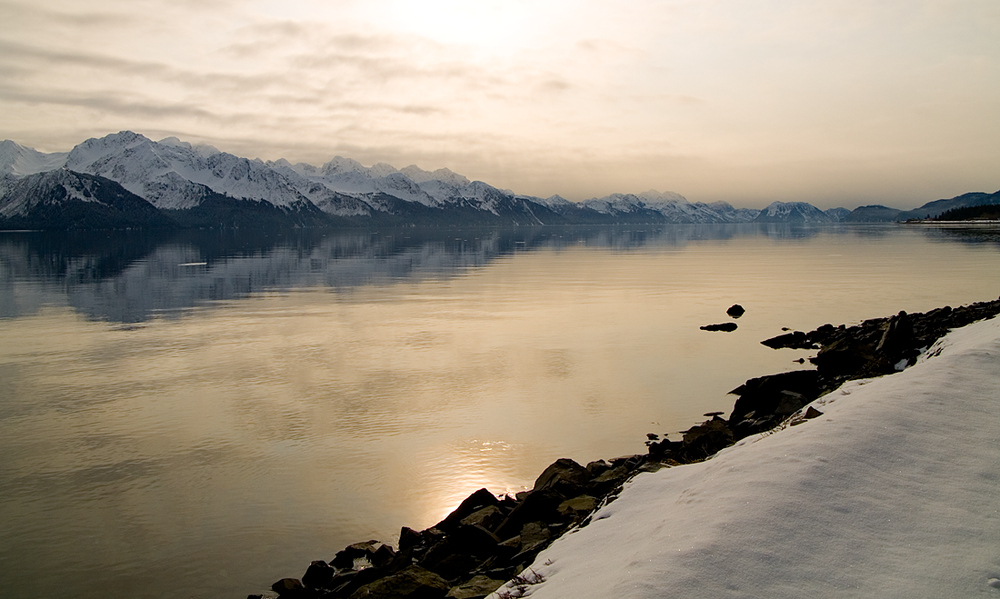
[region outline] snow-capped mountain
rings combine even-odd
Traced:
[[[176,223],[147,201],[106,178],[73,172],[65,169],[57,169],[16,178],[5,174],[0,190],[4,191],[0,203],[0,219],[12,227],[37,227],[67,229],[177,227]]]
[[[614,217],[649,217],[654,221],[659,220],[672,223],[727,223],[750,222],[761,212],[753,209],[737,209],[725,202],[717,202],[710,204],[698,202],[692,203],[681,195],[674,192],[660,192],[651,190],[638,195],[617,193],[609,196],[583,201],[581,206],[602,214]]]
[[[805,202],[773,202],[761,211],[754,221],[760,223],[788,223],[811,224],[824,224],[838,222],[834,217]]]
[[[15,211],[8,196],[20,178],[56,170],[86,174],[112,181],[161,210],[167,211],[171,218],[185,226],[234,226],[275,222],[282,225],[315,226],[322,224],[513,224],[524,225],[590,223],[706,223],[777,222],[822,223],[837,220],[806,203],[773,204],[765,210],[738,209],[725,202],[706,203],[690,202],[680,194],[652,190],[638,194],[614,194],[577,203],[555,196],[545,199],[522,195],[467,178],[448,169],[428,171],[413,165],[400,169],[381,162],[367,168],[356,160],[338,156],[318,167],[309,164],[242,158],[207,145],[195,145],[170,137],[156,142],[130,130],[84,141],[69,152],[45,154],[7,140],[0,145],[0,205]]]

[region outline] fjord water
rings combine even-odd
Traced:
[[[995,229],[871,226],[818,228],[694,226],[494,230],[397,230],[304,232],[284,235],[196,232],[159,237],[129,233],[69,234],[12,233],[0,236],[0,592],[4,597],[244,597],[285,576],[299,576],[312,559],[329,559],[346,544],[373,538],[393,543],[401,525],[425,529],[478,487],[499,493],[527,488],[544,467],[560,456],[584,462],[644,451],[645,433],[678,433],[710,411],[729,411],[734,398],[726,393],[750,377],[797,368],[806,351],[773,351],[758,343],[788,327],[801,329],[993,299],[1000,295],[1000,236]],[[736,302],[748,309],[735,333],[707,333],[698,326],[727,321],[726,308]]]

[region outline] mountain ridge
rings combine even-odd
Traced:
[[[354,159],[337,156],[319,166],[285,160],[266,161],[237,156],[204,144],[192,144],[170,136],[157,142],[129,130],[81,142],[68,152],[46,154],[8,140],[0,142],[0,220],[2,228],[11,228],[10,215],[17,213],[17,226],[31,225],[28,213],[18,212],[26,198],[13,192],[20,180],[58,170],[103,179],[107,190],[113,189],[112,183],[145,202],[179,226],[218,227],[243,226],[306,226],[380,224],[521,225],[624,223],[635,224],[762,223],[826,224],[872,218],[872,214],[839,208],[824,211],[804,202],[774,202],[763,209],[737,208],[726,202],[691,202],[676,192],[617,193],[573,203],[559,196],[540,198],[500,189],[443,168],[429,172],[413,164],[400,169],[382,162],[366,167]],[[46,203],[52,211],[56,197],[75,202],[75,210],[110,210],[113,205],[85,201],[80,194],[81,179],[49,179]],[[879,219],[906,212],[880,206]],[[37,226],[54,226],[60,219],[51,217]],[[956,206],[939,199],[943,211]],[[52,186],[63,185],[63,192],[54,192]],[[964,194],[976,198],[992,194]]]

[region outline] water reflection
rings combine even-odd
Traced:
[[[733,407],[727,392],[751,376],[800,367],[791,360],[806,352],[775,352],[758,343],[786,326],[801,329],[996,297],[1000,254],[994,244],[953,243],[920,229],[890,226],[795,229],[770,225],[488,230],[307,231],[283,237],[200,231],[159,238],[136,235],[0,235],[0,381],[0,563],[0,589],[15,597],[233,597],[261,591],[279,577],[298,574],[311,559],[328,559],[347,543],[373,538],[391,541],[401,526],[428,527],[481,486],[499,492],[520,490],[557,457],[584,461],[642,451],[645,434],[685,430],[704,413]],[[725,308],[737,302],[748,308],[734,334],[707,334],[698,326],[726,319]]]
[[[579,246],[626,252],[653,247],[682,248],[695,241],[720,241],[761,234],[775,240],[802,240],[816,235],[821,229],[771,225],[686,225],[662,227],[526,228],[502,230],[463,229],[307,230],[292,234],[233,231],[191,231],[173,234],[142,232],[9,233],[0,235],[0,318],[10,318],[34,314],[44,305],[69,305],[90,319],[139,324],[156,315],[177,318],[182,310],[212,302],[245,298],[254,293],[309,288],[340,290],[399,281],[447,278],[513,253],[548,248],[558,250]]]

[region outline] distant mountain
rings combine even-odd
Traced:
[[[0,228],[27,227],[33,228],[166,226],[169,222],[184,227],[308,227],[338,225],[547,225],[574,224],[765,223],[824,224],[868,218],[877,211],[834,209],[823,211],[805,202],[774,202],[763,210],[734,207],[726,202],[691,202],[679,194],[652,190],[638,194],[616,194],[573,203],[559,196],[540,198],[502,190],[445,169],[427,171],[413,165],[401,169],[382,163],[367,167],[352,159],[338,156],[319,167],[285,160],[265,161],[234,156],[207,145],[193,145],[172,137],[157,142],[129,130],[84,141],[69,152],[45,154],[10,141],[0,142]],[[126,207],[112,183],[153,207],[160,218],[145,221],[138,204]],[[103,198],[119,197],[115,202],[89,201],[82,189],[102,190]],[[56,217],[62,203],[76,216]],[[56,179],[32,179],[39,174],[62,172]],[[989,194],[966,194],[968,202]],[[949,204],[936,213],[957,205]]]
[[[30,228],[61,229],[177,228],[179,224],[144,199],[130,192],[117,183],[104,178],[59,169],[17,178],[5,174],[0,187],[4,192],[0,206],[0,221],[9,229]]]
[[[898,216],[902,212],[901,210],[880,205],[869,205],[867,206],[861,206],[850,212],[844,220],[846,222],[893,222],[899,220]]]
[[[830,209],[823,211],[835,222],[845,222],[852,211],[842,207],[840,207]]]
[[[940,221],[965,221],[1000,220],[1000,204],[984,204],[982,205],[968,206],[949,210],[934,218],[933,220]]]
[[[900,212],[896,220],[933,218],[953,209],[975,206],[1000,204],[1000,190],[994,193],[973,192],[960,195],[950,199],[943,199],[930,202],[914,210]]]
[[[761,211],[753,221],[759,223],[784,223],[807,224],[827,224],[839,221],[836,217],[821,210],[810,204],[802,202],[773,202]]]

